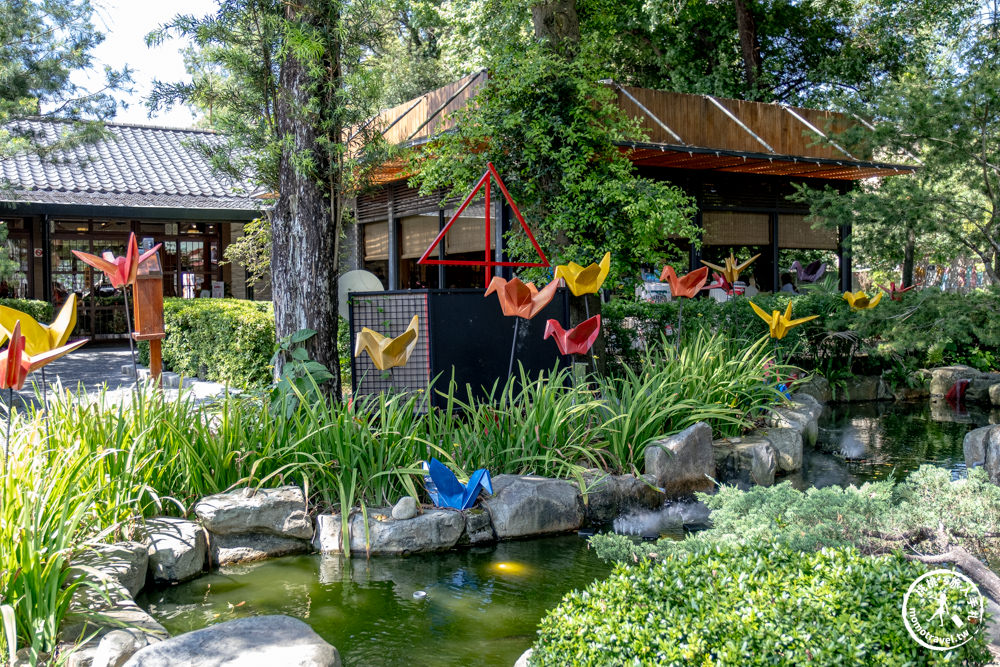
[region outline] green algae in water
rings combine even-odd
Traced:
[[[284,614],[300,618],[339,650],[345,665],[404,665],[411,667],[426,665],[510,665],[534,642],[536,626],[546,611],[557,605],[564,594],[608,575],[611,569],[588,549],[586,541],[574,535],[525,541],[507,542],[491,547],[401,558],[377,557],[347,561],[338,556],[303,555],[226,568],[184,584],[143,593],[138,601],[174,635],[247,615]],[[426,598],[414,599],[416,591],[426,591]]]

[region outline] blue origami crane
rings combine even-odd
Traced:
[[[468,484],[464,485],[460,483],[454,473],[437,459],[432,457],[429,465],[425,463],[425,468],[429,473],[425,478],[425,485],[433,503],[439,507],[447,507],[464,510],[472,507],[475,503],[481,488],[492,494],[493,490],[489,472],[485,469],[476,470],[470,477]]]

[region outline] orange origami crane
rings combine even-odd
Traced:
[[[556,280],[561,279],[565,280],[567,285],[574,296],[580,296],[597,292],[600,288],[608,275],[610,267],[611,253],[607,251],[599,264],[592,263],[585,268],[573,262],[563,265],[556,266],[554,276]]]
[[[698,293],[708,280],[708,267],[702,267],[679,278],[676,274],[674,270],[670,265],[666,265],[663,270],[660,277],[661,282],[668,281],[671,289],[671,296],[675,298],[682,297],[690,298],[698,294]]]
[[[0,353],[0,389],[22,389],[28,374],[33,371],[38,369],[80,347],[87,342],[87,339],[82,339],[37,355],[30,355],[24,352],[26,342],[20,331],[20,322],[16,322],[10,334],[10,342],[6,350]]]
[[[738,264],[732,253],[725,260],[725,266],[723,267],[701,260],[704,265],[722,273],[722,274],[730,284],[734,284],[739,278],[740,273],[744,270],[758,258],[760,254],[754,256],[742,264]]]
[[[844,292],[843,297],[849,304],[851,310],[855,311],[874,308],[880,301],[883,296],[882,292],[870,299],[864,291],[860,290],[856,292]]]
[[[101,257],[75,250],[72,251],[75,256],[87,264],[103,272],[109,279],[115,289],[131,285],[135,282],[138,266],[156,252],[162,244],[158,244],[148,251],[140,255],[138,251],[135,234],[131,233],[129,239],[127,251],[125,257],[116,257],[110,252],[105,252]]]
[[[750,303],[756,314],[768,324],[771,337],[778,340],[783,339],[790,330],[795,327],[820,316],[816,315],[809,316],[795,320],[791,319],[792,309],[792,304],[790,300],[783,315],[779,310],[773,310],[770,316],[761,308],[751,301]]]
[[[530,282],[526,284],[517,278],[508,281],[496,275],[491,281],[483,296],[487,296],[496,291],[504,316],[515,316],[527,319],[533,318],[552,301],[559,284],[559,280],[553,280],[540,291]]]
[[[916,285],[912,285],[905,287],[901,285],[897,287],[895,282],[891,281],[888,288],[883,285],[878,285],[879,288],[890,295],[890,299],[894,301],[901,301],[902,297],[901,295],[913,289]]]
[[[359,332],[357,337],[354,357],[359,356],[362,351],[367,351],[373,363],[379,371],[383,371],[396,367],[405,366],[417,344],[419,319],[414,315],[405,331],[395,338],[389,338],[366,327]]]
[[[75,293],[70,293],[66,299],[57,316],[50,325],[42,325],[29,315],[15,309],[0,305],[0,343],[10,338],[13,329],[19,322],[24,332],[25,350],[29,355],[39,355],[66,344],[76,323],[77,313],[77,298]]]
[[[556,319],[548,319],[542,340],[553,336],[561,355],[580,354],[586,354],[592,347],[600,332],[601,316],[597,314],[566,331]]]

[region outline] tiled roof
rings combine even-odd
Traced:
[[[223,139],[212,132],[137,125],[108,123],[109,138],[60,152],[46,159],[34,154],[22,154],[0,161],[0,178],[12,189],[0,188],[0,198],[20,203],[67,204],[104,206],[189,208],[252,211],[260,208],[260,202],[250,197],[246,187],[213,170],[208,159],[198,147],[199,142],[217,146]],[[16,122],[17,129],[32,132],[42,144],[55,142],[68,125],[58,121],[40,120],[25,120]]]

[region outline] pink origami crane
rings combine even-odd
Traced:
[[[695,296],[700,291],[707,281],[709,268],[705,266],[688,273],[682,277],[678,277],[673,269],[670,265],[666,265],[663,270],[660,277],[661,282],[666,281],[670,284],[672,298],[685,297],[690,298]]]
[[[135,282],[138,266],[143,262],[156,253],[162,244],[158,244],[148,251],[139,255],[135,234],[131,233],[129,239],[127,251],[124,257],[115,257],[110,251],[104,252],[101,257],[75,250],[72,251],[75,256],[87,264],[103,272],[108,278],[115,289],[131,285]]]
[[[556,319],[549,319],[546,324],[543,340],[553,336],[561,355],[580,354],[586,354],[592,347],[600,332],[601,316],[597,314],[566,331]]]
[[[515,316],[530,320],[551,302],[559,285],[559,280],[553,280],[540,291],[530,282],[526,284],[517,278],[508,281],[498,276],[492,279],[484,295],[487,296],[496,291],[504,316]]]
[[[38,369],[80,347],[87,342],[87,339],[82,339],[38,355],[30,356],[24,352],[26,342],[20,331],[20,322],[17,322],[10,334],[10,342],[6,350],[0,353],[0,389],[12,389],[21,390],[29,373]]]
[[[725,277],[717,273],[712,272],[713,282],[707,284],[702,287],[701,290],[721,289],[728,294],[732,294],[733,288],[731,284],[727,281]]]
[[[901,301],[902,297],[901,295],[913,289],[917,286],[916,284],[905,287],[901,285],[897,287],[895,282],[891,281],[888,288],[883,285],[879,285],[879,288],[890,295],[890,299],[894,301]]]

